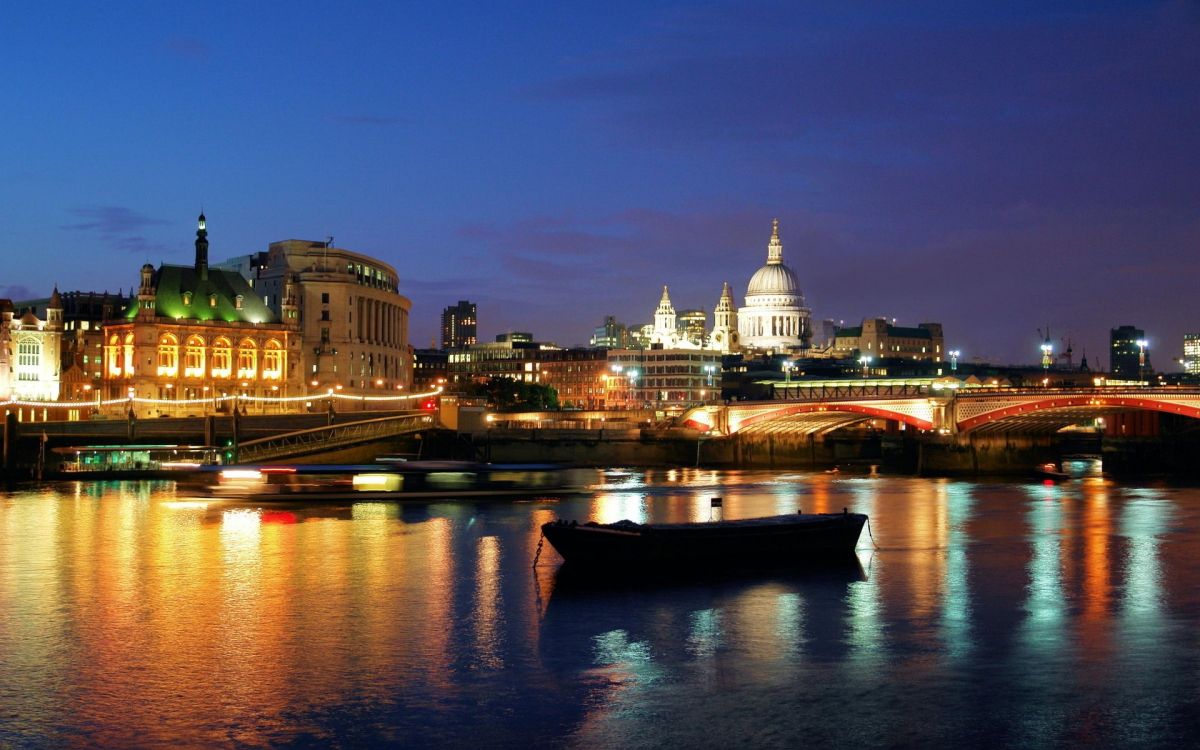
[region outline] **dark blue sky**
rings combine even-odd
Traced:
[[[1105,360],[1108,327],[1128,323],[1146,328],[1158,367],[1180,354],[1183,332],[1200,330],[1200,5],[1180,1],[1156,3],[619,3],[243,3],[25,3],[6,8],[0,36],[4,51],[0,224],[4,259],[0,296],[45,295],[55,281],[63,290],[130,287],[142,262],[190,262],[195,214],[205,207],[214,259],[262,249],[273,239],[335,237],[338,245],[380,257],[400,269],[402,291],[413,299],[412,342],[424,347],[435,334],[441,308],[463,297],[478,302],[482,337],[516,328],[565,345],[583,343],[606,313],[631,323],[649,321],[664,283],[678,308],[713,306],[726,279],[741,302],[748,278],[764,259],[772,216],[781,218],[786,261],[797,270],[814,317],[854,320],[877,315],[944,322],[949,346],[996,361],[1036,360],[1039,326]]]

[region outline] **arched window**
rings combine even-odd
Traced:
[[[212,355],[212,376],[219,378],[229,378],[232,372],[231,367],[232,349],[230,339],[223,337],[219,337],[213,342]]]
[[[121,368],[122,364],[121,355],[120,338],[115,334],[109,338],[104,354],[107,362],[107,371],[109,376],[118,378],[121,374]]]
[[[238,355],[237,376],[240,378],[252,378],[256,377],[257,367],[257,349],[254,342],[249,339],[244,339],[239,343],[238,350]]]
[[[36,381],[40,380],[42,344],[40,337],[36,336],[23,336],[18,339],[17,350],[17,364],[16,371],[18,381]]]
[[[123,370],[126,377],[130,377],[134,375],[135,370],[134,357],[134,336],[132,332],[126,335],[124,339],[122,356],[123,362]]]
[[[184,373],[186,377],[203,377],[205,373],[205,342],[201,336],[192,336],[187,339],[185,347]]]
[[[158,376],[176,377],[178,373],[179,346],[177,337],[171,334],[165,334],[160,339],[158,347]]]
[[[270,338],[265,345],[263,359],[263,379],[282,380],[284,369],[284,352],[279,341]]]

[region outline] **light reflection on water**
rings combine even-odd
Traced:
[[[980,484],[958,481],[678,469],[604,474],[595,495],[534,502],[351,503],[314,507],[241,506],[180,496],[166,483],[75,483],[0,496],[0,746],[464,745],[670,746],[840,744],[1163,745],[1194,738],[1200,679],[1195,633],[1200,632],[1200,490],[1167,486],[1125,487],[1091,475],[1063,484]],[[705,521],[716,496],[726,519],[794,512],[867,512],[877,549],[864,533],[860,567],[597,587],[557,575],[553,550],[530,572],[541,523],[560,517],[604,521]]]

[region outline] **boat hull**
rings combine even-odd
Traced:
[[[561,521],[544,524],[541,531],[557,552],[572,566],[672,568],[715,566],[744,566],[748,564],[777,564],[818,559],[844,558],[852,555],[868,516],[861,514],[796,515],[703,524],[662,524],[642,525],[625,522],[605,525],[591,524],[579,525]]]

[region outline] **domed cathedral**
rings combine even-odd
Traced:
[[[807,346],[811,337],[810,310],[806,306],[794,271],[783,263],[783,248],[779,233],[779,221],[775,218],[769,244],[766,264],[757,270],[750,280],[745,299],[746,303],[737,313],[737,325],[742,347],[750,349],[780,351]]]

